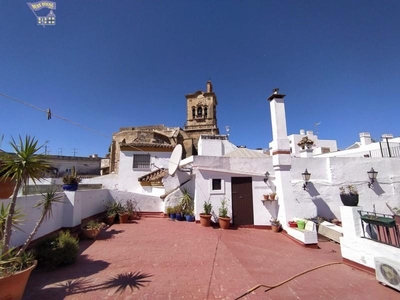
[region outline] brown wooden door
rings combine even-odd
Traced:
[[[236,225],[254,225],[253,203],[252,190],[252,177],[232,177],[232,205],[233,223]]]

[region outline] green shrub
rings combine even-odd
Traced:
[[[71,264],[75,262],[78,256],[79,250],[78,240],[70,235],[70,231],[61,231],[56,238],[49,238],[45,240],[39,244],[36,250],[37,254],[37,259],[41,265],[47,269],[55,269],[59,266]]]

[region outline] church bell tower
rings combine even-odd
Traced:
[[[199,138],[201,134],[215,135],[219,134],[219,130],[217,126],[217,122],[216,109],[218,104],[216,95],[213,91],[213,87],[211,81],[209,80],[206,85],[206,92],[198,91],[194,93],[186,95],[187,107],[187,117],[185,126],[184,130],[190,137],[194,139],[194,144],[197,150],[197,143]]]

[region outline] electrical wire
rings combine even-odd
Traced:
[[[29,107],[39,111],[45,113],[47,118],[49,119],[49,113],[50,115],[50,120],[52,116],[53,117],[57,118],[64,121],[68,123],[70,123],[76,126],[92,132],[104,137],[111,139],[111,137],[96,130],[87,126],[83,125],[59,115],[55,114],[48,109],[43,109],[34,105],[18,99],[7,95],[3,93],[0,93],[0,96]],[[133,149],[150,155],[151,154],[137,147],[127,144],[127,146]],[[169,159],[164,159],[169,162],[170,162]],[[171,163],[175,164],[175,162],[171,162]]]

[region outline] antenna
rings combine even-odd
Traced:
[[[180,160],[181,162],[182,152],[182,145],[178,144],[179,145],[176,145],[172,153],[170,158],[169,163],[168,171],[169,175],[174,176],[179,166]]]
[[[314,123],[315,129],[315,135],[318,135],[319,134],[318,129],[318,127],[321,123],[321,121],[319,122]]]

